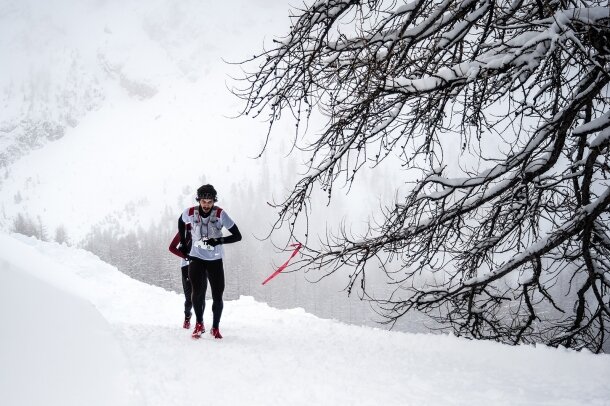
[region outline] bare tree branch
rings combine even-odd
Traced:
[[[341,181],[348,185],[364,170],[378,165],[390,156],[400,157],[403,167],[418,169],[424,176],[413,184],[407,196],[384,210],[384,221],[359,238],[342,231],[328,235],[319,245],[307,244],[301,268],[320,270],[322,276],[341,270],[349,272],[348,292],[360,284],[361,295],[376,302],[389,323],[394,323],[407,312],[417,308],[462,335],[511,343],[538,342],[601,351],[608,335],[610,322],[610,236],[607,224],[610,216],[610,99],[610,9],[606,0],[566,1],[422,0],[404,1],[362,0],[317,0],[293,14],[289,34],[243,66],[257,65],[245,78],[247,88],[234,92],[246,102],[244,115],[268,114],[271,127],[286,109],[299,121],[308,120],[315,107],[328,119],[322,133],[306,145],[295,145],[309,155],[308,171],[278,206],[277,228],[285,224],[295,233],[293,226],[308,204],[313,189],[320,186],[332,198],[334,185]],[[462,162],[463,174],[447,173],[443,155],[444,138],[459,133],[464,159],[478,158],[479,167]],[[385,297],[374,297],[366,291],[365,275],[375,272],[386,273],[394,290]],[[483,140],[499,145],[497,152],[484,148]]]

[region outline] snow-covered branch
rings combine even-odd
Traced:
[[[599,351],[610,330],[608,310],[610,265],[597,258],[609,258],[608,230],[602,225],[610,219],[608,193],[610,174],[610,116],[608,95],[610,70],[610,8],[605,0],[570,2],[463,0],[417,0],[398,2],[379,0],[319,0],[295,13],[289,34],[245,65],[257,65],[246,79],[247,89],[235,92],[246,101],[245,114],[256,116],[267,113],[271,126],[286,110],[305,122],[316,107],[328,120],[322,133],[313,139],[305,135],[296,147],[309,153],[308,170],[278,207],[277,228],[287,223],[290,230],[309,201],[313,188],[320,186],[331,199],[337,181],[350,185],[360,172],[395,154],[406,168],[417,168],[423,175],[394,206],[383,209],[384,220],[363,237],[354,237],[344,230],[327,236],[321,246],[307,245],[301,266],[327,274],[349,268],[351,290],[359,281],[366,297],[365,270],[378,263],[377,273],[386,272],[396,289],[387,297],[374,297],[390,323],[416,307],[460,334],[515,343],[538,341]],[[479,165],[463,162],[461,173],[447,173],[441,150],[445,138],[460,135],[463,156],[474,156]],[[395,179],[394,188],[404,187],[404,181]],[[485,145],[497,145],[491,154]]]

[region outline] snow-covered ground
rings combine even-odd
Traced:
[[[347,325],[314,317],[300,309],[275,310],[248,297],[226,303],[221,328],[225,338],[217,341],[207,335],[198,342],[190,338],[190,332],[181,328],[182,296],[131,279],[86,251],[15,235],[0,234],[0,402],[3,406],[106,405],[443,405],[610,405],[610,356],[536,346],[511,347],[490,342],[475,342],[444,335],[400,333]],[[208,309],[205,321],[209,326],[211,314]]]

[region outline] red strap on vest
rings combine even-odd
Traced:
[[[194,213],[196,206],[195,206],[188,208],[188,215],[190,216],[194,215]],[[223,209],[219,207],[217,207],[216,213],[216,217],[219,218],[220,218],[221,213]]]

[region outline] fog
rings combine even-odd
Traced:
[[[219,204],[236,221],[245,240],[226,247],[227,300],[248,294],[279,308],[302,307],[315,314],[352,323],[375,325],[380,319],[358,295],[346,296],[347,272],[318,281],[323,273],[314,269],[284,272],[263,287],[260,283],[290,256],[287,230],[278,230],[268,237],[278,216],[272,204],[282,199],[305,169],[302,156],[292,148],[294,141],[308,142],[295,132],[294,122],[286,116],[275,126],[264,154],[258,158],[266,139],[268,126],[264,119],[238,117],[243,105],[229,90],[240,85],[241,66],[235,64],[262,50],[274,37],[287,33],[289,3],[259,0],[224,3],[207,1],[36,1],[5,1],[0,8],[0,46],[3,62],[0,68],[0,92],[3,109],[0,119],[1,228],[88,249],[132,277],[180,292],[179,260],[166,250],[176,230],[176,221],[183,209],[194,204],[195,189],[209,182],[219,191]],[[343,227],[355,234],[363,234],[384,205],[391,204],[399,187],[414,175],[393,168],[390,162],[367,172],[355,183],[335,188],[330,203],[322,190],[314,190],[307,231],[302,223],[296,229],[313,244]],[[325,122],[314,114],[307,133],[314,135]],[[408,319],[398,328],[420,332],[425,327]],[[375,289],[387,289],[381,282]]]

